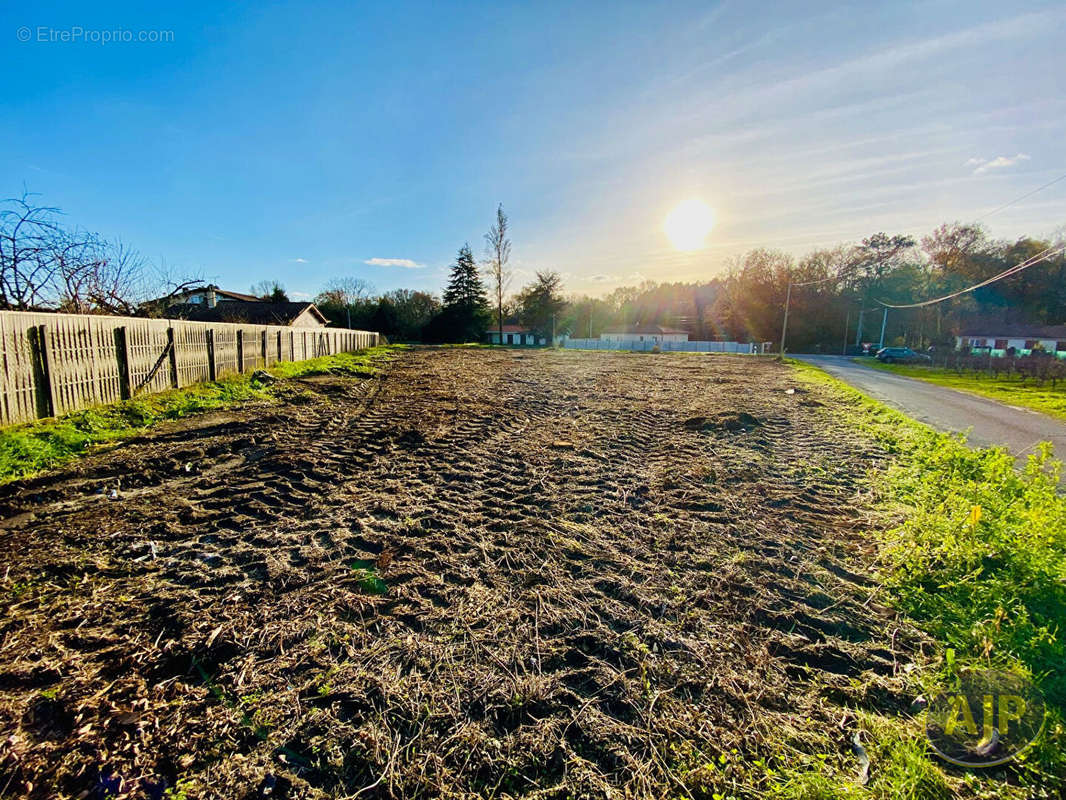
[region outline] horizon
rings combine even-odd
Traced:
[[[381,292],[405,287],[439,293],[459,246],[468,241],[477,255],[498,202],[512,219],[514,290],[542,269],[561,273],[567,293],[597,295],[641,283],[709,280],[724,274],[728,259],[758,246],[798,255],[882,232],[920,237],[944,222],[972,222],[1061,175],[1066,159],[1066,101],[1057,89],[1062,63],[1053,44],[1066,27],[1066,7],[1030,2],[1007,11],[995,4],[943,3],[865,8],[860,16],[825,3],[801,13],[789,8],[767,26],[762,15],[735,4],[616,7],[608,25],[595,9],[469,7],[461,12],[416,4],[354,11],[332,3],[307,16],[293,3],[145,10],[123,3],[89,13],[63,2],[3,13],[6,73],[34,78],[9,85],[0,132],[7,197],[26,189],[65,212],[67,223],[124,241],[149,256],[238,292],[261,280],[279,280],[293,299],[311,298],[333,277],[361,277]],[[991,215],[983,224],[994,239],[1049,235],[1066,222],[1065,181]],[[678,249],[663,229],[670,211],[694,198],[713,209],[714,225],[701,247]],[[165,31],[168,42],[62,41],[55,36],[76,27],[85,31]]]

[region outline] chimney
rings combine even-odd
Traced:
[[[209,308],[215,308],[217,303],[217,299],[215,287],[212,285],[207,287],[206,298],[206,303]]]

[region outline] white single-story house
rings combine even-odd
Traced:
[[[1035,349],[1066,359],[1066,325],[1048,326],[986,325],[981,328],[967,329],[956,336],[956,349],[969,349],[973,352],[990,353],[994,356],[1005,356],[1012,350],[1015,355],[1030,355]]]
[[[520,345],[533,346],[545,346],[549,343],[546,338],[538,335],[533,331],[521,325],[505,324],[502,328],[503,337],[501,342],[499,327],[492,328],[485,333],[490,344]]]
[[[623,327],[609,329],[600,334],[600,340],[606,342],[612,342],[628,344],[649,342],[658,343],[688,342],[689,338],[688,332],[682,330],[656,325],[628,325]]]

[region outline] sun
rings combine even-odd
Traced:
[[[700,199],[690,198],[679,203],[667,216],[663,225],[663,230],[677,250],[686,251],[702,249],[705,245],[706,238],[714,227],[715,217],[713,210]]]

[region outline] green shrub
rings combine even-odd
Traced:
[[[876,439],[896,456],[887,470],[871,477],[881,507],[902,521],[879,534],[877,563],[891,603],[954,655],[926,678],[930,686],[942,685],[953,669],[967,665],[1007,669],[1029,675],[1045,694],[1050,715],[1041,741],[1033,751],[1012,766],[1030,785],[1063,787],[1066,770],[1066,629],[1066,496],[1059,493],[1061,463],[1053,460],[1050,443],[1040,445],[1023,470],[1016,470],[1014,458],[1002,448],[970,449],[960,437],[938,433],[876,402],[812,367],[795,365],[807,381],[828,387],[851,403],[850,422]]]

